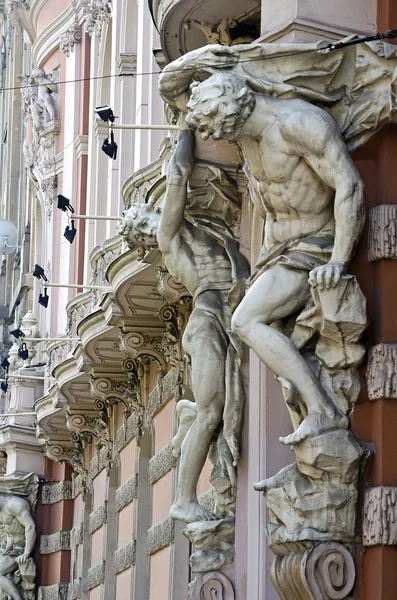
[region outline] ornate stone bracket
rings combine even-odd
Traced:
[[[310,543],[286,545],[280,549],[281,553],[274,559],[271,568],[271,579],[276,590],[282,600],[301,600],[305,598],[312,600],[343,600],[352,599],[351,593],[355,582],[355,567],[353,558],[348,548],[337,542],[326,542],[314,546]]]
[[[76,23],[72,24],[60,37],[60,49],[68,58],[73,51],[75,44],[81,42],[82,37],[81,30],[80,26]]]
[[[215,571],[215,572],[204,573],[199,575],[194,582],[192,592],[192,600],[199,600],[215,598],[222,600],[235,600],[235,593],[234,588],[230,580],[223,574]]]
[[[103,26],[109,22],[112,14],[111,3],[109,0],[90,0],[86,10],[86,16],[85,29],[90,36],[97,35],[95,36],[100,37],[102,33]]]

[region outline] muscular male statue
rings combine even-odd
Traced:
[[[240,57],[234,49],[217,46],[208,46],[185,55],[164,69],[160,78],[160,91],[167,102],[187,112],[187,125],[201,132],[204,138],[224,139],[238,144],[246,161],[246,169],[251,181],[252,197],[265,219],[264,242],[260,259],[249,290],[233,315],[232,329],[280,379],[288,381],[299,395],[307,413],[294,433],[280,439],[283,443],[291,445],[330,430],[348,427],[348,419],[322,389],[315,375],[291,340],[271,325],[302,311],[310,298],[310,286],[317,286],[321,289],[337,286],[352,257],[364,221],[363,183],[350,157],[333,118],[320,108],[298,98],[281,99],[256,93],[248,88],[245,80],[232,72]],[[194,75],[201,72],[212,74],[202,83],[192,82]]]
[[[31,556],[33,550],[36,537],[36,532],[35,523],[32,516],[30,504],[28,500],[19,496],[4,494],[0,494],[0,526],[4,529],[6,536],[6,545],[0,552],[0,588],[13,600],[23,600],[23,598],[14,582],[7,576],[15,572],[19,566],[25,564]]]
[[[233,276],[238,272],[248,275],[248,264],[242,254],[238,253],[233,269],[228,251],[203,229],[185,219],[185,209],[188,198],[187,186],[194,164],[194,132],[186,128],[180,131],[178,143],[169,165],[165,198],[162,210],[145,205],[134,204],[124,215],[123,224],[119,230],[131,247],[139,246],[147,249],[158,244],[169,272],[181,282],[193,296],[194,308],[183,336],[182,342],[184,351],[190,358],[191,366],[192,386],[197,409],[197,417],[182,444],[177,493],[170,515],[174,518],[189,522],[215,518],[197,500],[197,483],[214,436],[219,430],[224,412],[226,392],[226,374],[228,357],[232,349],[227,331],[230,327],[232,315],[228,295],[234,283]],[[228,454],[224,466],[234,487],[235,477],[233,465],[237,460],[235,447],[228,447],[226,442],[223,446],[223,459]],[[234,381],[233,395],[243,394],[236,361],[234,361],[234,377],[228,374]]]

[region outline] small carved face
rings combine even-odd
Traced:
[[[150,208],[146,205],[140,204],[134,204],[128,210],[123,212],[123,217],[122,221],[118,227],[118,232],[127,243],[130,248],[138,248],[146,250],[157,246],[156,235],[160,217],[160,213],[159,209]]]

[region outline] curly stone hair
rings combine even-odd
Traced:
[[[215,73],[202,83],[194,82],[190,85],[191,96],[187,106],[189,110],[186,119],[188,126],[201,132],[203,139],[208,139],[211,135],[215,139],[222,139],[225,134],[232,134],[242,127],[254,108],[255,104],[255,98],[253,92],[248,88],[244,79],[226,71],[221,71]]]
[[[146,223],[145,222],[150,216],[152,214],[161,215],[161,208],[157,207],[150,203],[133,203],[130,208],[122,213],[122,221],[118,224],[117,229],[118,232],[126,242],[129,248],[138,251],[138,255],[142,256],[148,250],[152,247],[157,247],[157,242],[155,236],[149,246],[146,238],[145,242],[141,234],[144,233]]]

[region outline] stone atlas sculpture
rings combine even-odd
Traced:
[[[395,46],[375,41],[324,53],[324,44],[247,44],[228,48],[212,45],[190,52],[163,69],[160,79],[160,93],[170,106],[185,113],[187,124],[204,136],[227,140],[238,145],[244,158],[251,199],[264,221],[264,242],[259,262],[247,285],[247,292],[233,315],[231,329],[274,372],[281,384],[295,431],[279,441],[293,448],[297,461],[273,477],[255,485],[257,490],[263,491],[269,508],[268,534],[270,546],[277,556],[270,574],[281,598],[348,598],[354,584],[354,565],[350,551],[354,539],[358,473],[367,449],[350,432],[348,417],[360,392],[357,370],[365,351],[359,341],[366,324],[366,302],[355,278],[346,274],[364,223],[363,183],[349,155],[386,124],[397,121],[396,88],[397,51]]]

